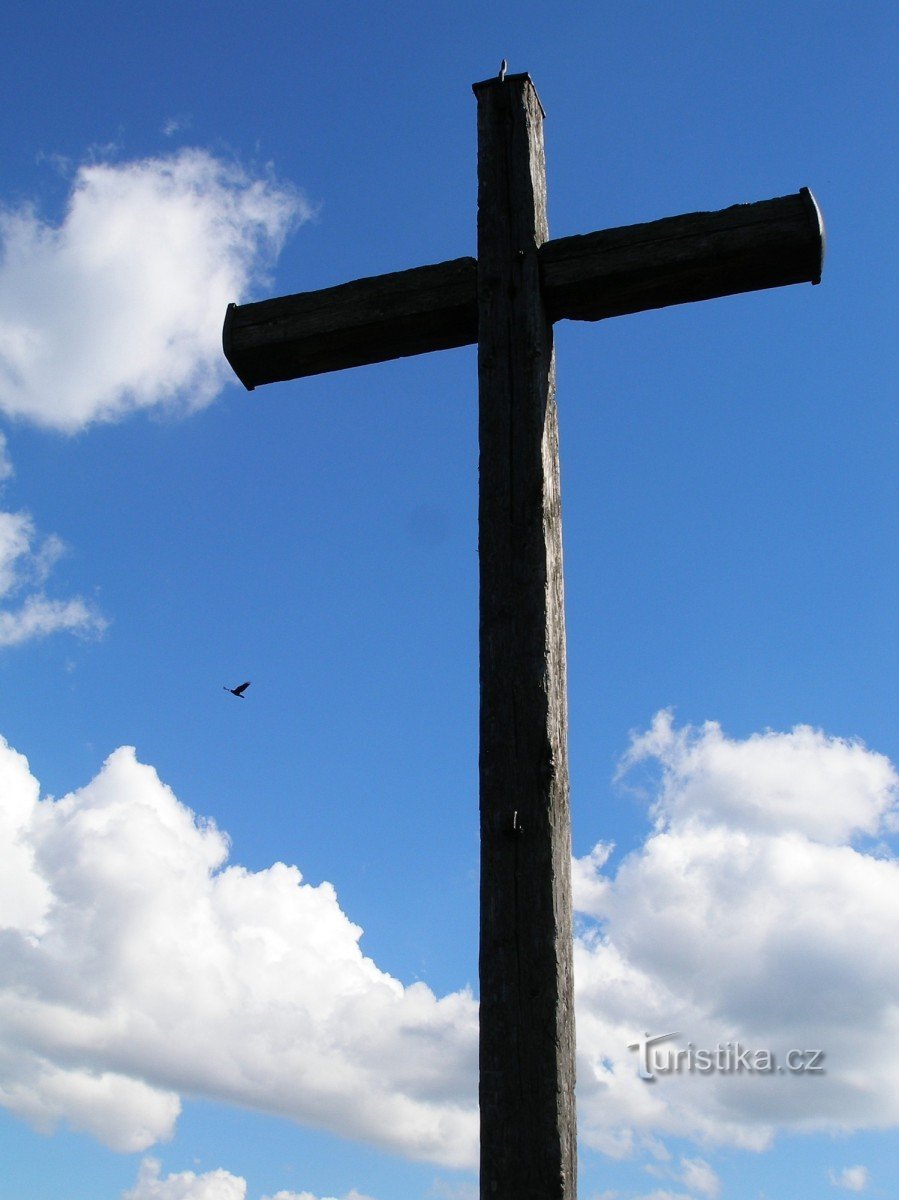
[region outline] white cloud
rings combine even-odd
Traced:
[[[198,1175],[191,1171],[168,1174],[164,1179],[160,1177],[161,1165],[156,1159],[145,1158],[141,1164],[136,1185],[122,1194],[122,1200],[245,1200],[247,1187],[245,1179],[220,1169]]]
[[[720,1180],[713,1168],[705,1161],[699,1158],[693,1159],[681,1158],[681,1182],[692,1191],[714,1200],[719,1196],[721,1187]]]
[[[721,1182],[713,1168],[704,1159],[681,1157],[679,1168],[675,1167],[668,1152],[660,1153],[658,1149],[650,1148],[656,1161],[644,1164],[643,1170],[651,1176],[663,1181],[673,1181],[690,1189],[692,1195],[698,1193],[710,1200],[717,1200],[721,1189]],[[644,1148],[647,1140],[645,1136],[641,1141]],[[666,1195],[669,1193],[655,1193],[655,1195]]]
[[[763,1149],[779,1129],[828,1130],[890,1127],[899,1123],[899,1102],[884,1046],[894,1044],[899,1018],[899,964],[889,949],[899,937],[899,862],[873,841],[895,828],[898,775],[887,759],[862,746],[806,728],[729,740],[715,724],[675,731],[669,714],[659,714],[648,733],[634,739],[624,767],[650,762],[661,770],[652,808],[656,825],[644,845],[601,878],[606,849],[580,863],[575,907],[586,912],[575,947],[581,1131],[587,1142],[611,1154],[631,1154],[642,1131]],[[734,1044],[775,1053],[782,1065],[790,1049],[824,1050],[824,1075],[723,1073],[659,1075],[650,1085],[637,1077],[637,1055],[623,1048],[643,1034],[676,1031],[675,1049]]]
[[[317,1200],[313,1193],[307,1192],[298,1193],[291,1191],[279,1191],[272,1197],[265,1196],[260,1200]],[[353,1189],[341,1200],[371,1200],[373,1199]],[[322,1200],[338,1200],[334,1197],[323,1197]]]
[[[43,591],[43,586],[54,565],[64,551],[63,543],[54,535],[39,540],[30,514],[0,511],[0,606],[0,647],[9,646],[64,630],[84,636],[100,634],[106,627],[106,621],[94,607],[80,597],[62,600],[48,598]],[[2,466],[4,445],[0,441],[0,466]]]
[[[636,1200],[692,1200],[694,1198],[684,1193],[674,1193],[670,1191],[661,1189],[657,1189],[651,1193],[636,1198]]]
[[[829,1179],[832,1185],[851,1191],[860,1193],[866,1189],[870,1181],[867,1167],[857,1165],[843,1169],[839,1175],[832,1171],[829,1172]]]
[[[296,191],[263,179],[252,179],[239,168],[196,148],[169,156],[122,163],[96,163],[78,168],[65,218],[57,227],[44,223],[31,208],[0,211],[0,410],[44,426],[71,432],[97,421],[113,420],[133,410],[166,404],[195,409],[213,399],[229,375],[221,351],[221,329],[227,302],[240,300],[262,265],[278,251],[290,226],[310,215],[309,207]]]
[[[246,1180],[223,1169],[218,1169],[200,1174],[190,1171],[171,1173],[164,1178],[161,1177],[161,1165],[158,1160],[147,1156],[141,1163],[136,1186],[123,1192],[120,1200],[246,1200],[247,1190]],[[271,1196],[263,1196],[260,1200],[318,1200],[310,1191],[298,1192],[282,1190]],[[354,1189],[345,1196],[342,1200],[372,1200]],[[337,1200],[333,1197],[323,1197],[322,1200]]]
[[[417,1158],[457,1167],[475,1163],[477,1138],[476,1091],[477,1018],[475,1001],[465,991],[437,999],[422,982],[404,988],[360,952],[359,929],[341,911],[331,884],[305,885],[297,868],[278,863],[259,873],[227,865],[228,839],[211,823],[199,821],[128,747],[116,751],[89,785],[56,801],[41,799],[25,760],[0,740],[0,784],[3,788],[0,889],[0,1104],[44,1129],[63,1119],[119,1150],[141,1150],[172,1134],[182,1094],[206,1096],[282,1115]]]
[[[211,823],[198,820],[128,747],[116,751],[87,786],[56,801],[43,800],[24,759],[0,741],[0,1104],[46,1129],[63,1118],[119,1149],[141,1150],[172,1133],[182,1096],[203,1096],[281,1115],[409,1156],[458,1168],[476,1162],[476,1003],[465,991],[438,998],[422,983],[404,987],[361,953],[359,928],[342,913],[331,884],[311,885],[284,863],[256,873],[227,863],[228,839]],[[612,1155],[651,1154],[670,1183],[713,1200],[720,1184],[703,1158],[671,1159],[660,1136],[764,1150],[778,1131],[878,1129],[899,1123],[899,1103],[885,1046],[894,1044],[899,1007],[899,864],[878,844],[893,824],[898,776],[887,760],[863,746],[804,730],[731,740],[713,725],[678,731],[664,715],[634,743],[627,760],[659,767],[654,826],[642,847],[611,868],[607,846],[580,860],[575,872],[578,930],[575,945],[580,1135],[586,1144]],[[792,1049],[824,1050],[826,1074],[660,1074],[652,1085],[640,1079],[631,1043],[641,1034],[675,1031],[677,1047],[738,1043],[784,1056]],[[842,781],[844,813],[828,807],[834,779]],[[762,751],[767,746],[780,768],[774,776]]]
[[[193,122],[191,117],[187,115],[182,115],[169,118],[164,124],[162,131],[164,136],[168,137],[172,137],[190,128]]]
[[[50,600],[42,596],[31,596],[19,608],[11,611],[0,611],[0,646],[16,645],[30,639],[64,631],[85,635],[102,632],[106,627],[106,622],[94,609],[81,599],[74,599],[66,601]]]
[[[480,1194],[477,1181],[460,1181],[452,1182],[442,1179],[435,1179],[429,1190],[428,1195],[436,1197],[440,1200],[478,1200]]]
[[[700,827],[728,827],[749,834],[796,834],[822,843],[839,844],[859,834],[876,834],[891,811],[895,816],[896,774],[888,759],[855,742],[830,737],[807,726],[799,726],[787,735],[768,731],[737,742],[726,737],[717,723],[708,721],[702,728],[675,730],[670,711],[657,714],[649,731],[634,738],[621,766],[623,771],[646,759],[662,765],[662,788],[654,809],[659,829],[671,824],[683,829],[693,822]]]

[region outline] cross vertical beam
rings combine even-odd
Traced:
[[[538,251],[548,237],[542,107],[528,75],[517,75],[473,85],[478,105],[478,283],[480,654],[480,809],[481,831],[480,1044],[481,1198],[487,1200],[574,1200],[576,1189],[575,1071],[565,649],[559,463],[552,325],[542,295]]]
[[[481,1200],[576,1200],[576,1142],[565,650],[558,449],[552,322],[564,318],[592,320],[753,290],[821,280],[824,222],[810,192],[549,241],[540,101],[526,73],[474,84],[478,105],[478,260],[468,257],[227,309],[223,333],[224,354],[246,387],[478,342],[480,410],[480,775],[481,823],[480,1075]]]

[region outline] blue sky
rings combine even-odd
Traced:
[[[552,237],[813,189],[829,236],[823,282],[555,330],[562,456],[575,895],[581,1196],[593,1200],[749,1200],[894,1193],[899,1153],[895,1061],[899,937],[895,341],[895,14],[886,3],[475,4],[50,4],[6,6],[6,103],[0,112],[0,1137],[0,1200],[400,1200],[471,1200],[476,1195],[477,807],[477,401],[474,347],[244,392],[220,358],[224,306],[475,253],[475,83],[499,68],[530,72],[544,106]],[[824,1050],[825,1075],[676,1073],[645,1084],[629,1041],[678,1029],[681,1047]],[[250,678],[243,702],[221,690]]]

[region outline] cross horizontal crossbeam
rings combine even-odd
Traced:
[[[798,194],[547,241],[538,250],[542,294],[549,319],[594,320],[759,289],[820,281],[824,248],[823,221],[811,191],[803,187]],[[241,382],[250,390],[259,385],[474,343],[478,337],[477,260],[464,258],[359,280],[329,288],[242,305],[229,305],[222,334],[225,355]]]

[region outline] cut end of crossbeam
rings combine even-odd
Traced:
[[[819,249],[819,257],[817,275],[811,279],[811,283],[815,285],[820,284],[821,280],[826,249],[826,232],[822,213],[816,199],[810,189],[802,186],[799,193],[805,203],[808,213],[810,222],[816,233]]]
[[[254,390],[255,384],[245,370],[239,357],[234,354],[234,339],[233,334],[235,318],[238,306],[232,302],[227,307],[222,333],[222,343],[224,355],[235,374],[248,391]]]

